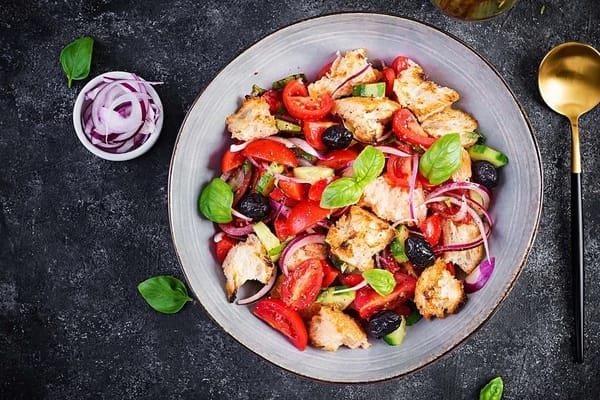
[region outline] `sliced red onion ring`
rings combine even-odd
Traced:
[[[228,235],[233,236],[239,237],[247,235],[253,232],[253,225],[251,224],[246,225],[239,227],[236,226],[232,223],[225,224],[219,224],[220,229]]]
[[[483,239],[480,235],[478,238],[473,241],[465,243],[444,245],[436,246],[433,250],[436,255],[438,255],[447,252],[468,250],[477,247],[483,243]],[[490,238],[491,231],[490,227],[486,223],[486,238]]]
[[[234,209],[231,209],[231,211],[232,215],[236,216],[236,217],[246,221],[252,221],[252,218],[248,217],[245,215]]]
[[[338,294],[352,291],[356,291],[362,288],[367,286],[368,284],[366,280],[362,280],[361,282],[356,285],[355,286],[343,289],[336,290],[332,293],[334,294]]]
[[[491,200],[491,194],[489,190],[484,186],[474,182],[452,182],[443,185],[431,192],[426,198],[426,200],[436,197],[449,191],[458,190],[473,190],[480,194],[482,198],[483,202],[483,207],[488,208]]]
[[[243,299],[238,300],[235,302],[239,305],[245,305],[250,304],[260,299],[266,295],[273,287],[276,281],[277,277],[277,271],[275,268],[268,282],[257,292],[255,294]]]
[[[319,159],[319,160],[323,160],[327,158],[328,157],[324,156],[311,146],[303,139],[297,138],[289,138],[288,141],[305,152]]]
[[[273,210],[274,209],[275,210],[275,214],[274,219],[275,219],[280,215],[282,215],[287,218],[291,210],[291,209],[281,202],[276,201],[271,198],[268,198],[270,204]]]
[[[284,275],[288,276],[288,266],[290,259],[291,255],[295,253],[299,249],[309,244],[316,243],[324,243],[325,239],[325,235],[319,234],[306,234],[295,237],[292,241],[291,240],[288,244],[283,250],[280,257],[279,261],[279,265]]]
[[[409,215],[411,220],[416,220],[415,208],[414,203],[414,193],[419,162],[419,158],[416,154],[412,156],[411,175],[409,183]]]
[[[467,202],[465,197],[464,195],[460,197],[461,203],[460,209],[453,215],[449,217],[451,220],[457,222],[463,220],[467,215]]]
[[[371,66],[370,62],[369,64],[368,64],[356,73],[352,75],[346,79],[334,89],[331,94],[332,98],[336,92],[348,83],[354,79],[365,73]]]
[[[304,183],[309,184],[313,183],[311,181],[295,177],[292,177],[284,175],[277,173],[272,173],[272,174],[277,180],[298,183]]]
[[[379,145],[374,147],[382,152],[401,157],[411,157],[411,155],[396,148],[391,146]]]
[[[483,287],[487,282],[491,276],[493,271],[495,267],[495,257],[484,259],[464,280],[464,288],[466,293],[472,293],[477,291]]]

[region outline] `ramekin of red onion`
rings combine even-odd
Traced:
[[[83,87],[76,100],[73,112],[73,121],[76,133],[82,144],[91,152],[97,156],[110,161],[123,161],[133,159],[147,152],[156,142],[160,134],[163,122],[163,109],[161,101],[153,86],[162,82],[149,82],[130,72],[112,71],[100,75],[92,79]]]

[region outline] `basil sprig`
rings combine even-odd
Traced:
[[[353,164],[354,177],[343,177],[330,183],[323,192],[320,204],[321,208],[338,208],[353,204],[359,201],[365,187],[379,176],[383,170],[385,163],[385,158],[382,152],[372,146],[367,146],[361,152],[355,160]]]
[[[437,185],[442,183],[449,179],[459,168],[461,164],[461,154],[463,149],[460,141],[460,137],[459,133],[452,133],[443,136],[434,142],[428,150],[421,157],[419,163],[419,170],[423,176],[427,178],[432,185]]]
[[[479,399],[482,400],[499,400],[502,398],[503,390],[503,379],[499,376],[489,382],[481,389]]]
[[[90,37],[85,36],[75,40],[64,47],[61,52],[59,58],[62,68],[68,79],[68,86],[70,89],[73,80],[80,80],[84,79],[89,75],[92,55],[93,46],[94,40]]]
[[[148,304],[155,310],[161,313],[168,314],[173,314],[178,312],[188,301],[192,301],[188,294],[185,284],[180,280],[172,276],[164,275],[158,275],[150,278],[138,284],[137,288],[139,292]]]
[[[208,219],[217,223],[227,223],[233,220],[231,209],[233,203],[234,195],[232,187],[220,178],[215,178],[202,190],[198,204],[200,212]]]
[[[393,275],[390,271],[382,269],[370,269],[362,273],[364,280],[380,295],[384,296],[390,294],[394,289],[396,285],[396,282]]]

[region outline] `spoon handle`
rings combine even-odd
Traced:
[[[581,172],[571,172],[571,206],[572,210],[571,227],[572,270],[573,288],[573,295],[576,342],[576,351],[575,360],[579,363],[583,362],[584,352],[583,346],[584,340],[584,244],[582,210],[581,181]]]

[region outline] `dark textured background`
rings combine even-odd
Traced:
[[[479,388],[497,374],[505,378],[505,399],[593,399],[600,393],[600,273],[596,265],[600,252],[596,229],[598,222],[600,108],[581,118],[587,275],[586,359],[583,365],[574,365],[569,263],[569,130],[567,121],[543,106],[536,87],[537,66],[547,50],[563,41],[578,40],[600,47],[600,4],[595,0],[522,0],[509,14],[484,23],[464,23],[442,16],[426,1],[201,1],[197,0],[159,1],[84,0],[58,1],[2,0],[0,6],[0,399],[146,398],[151,399],[305,399],[309,398],[376,399],[476,399]],[[451,33],[472,46],[497,67],[527,111],[539,142],[544,164],[544,208],[538,237],[518,282],[495,316],[465,343],[434,364],[408,376],[377,384],[339,385],[314,382],[283,371],[243,348],[211,321],[199,306],[188,304],[181,313],[169,317],[151,311],[136,291],[136,284],[149,276],[166,273],[181,276],[168,229],[167,202],[168,165],[178,129],[193,100],[218,72],[242,50],[273,31],[301,19],[341,11],[370,11],[416,18]],[[84,34],[96,38],[91,76],[110,70],[134,71],[147,79],[166,81],[158,89],[166,110],[162,136],[149,153],[133,161],[117,163],[96,158],[77,141],[71,122],[72,105],[84,82],[77,82],[69,90],[57,59],[63,45]]]

